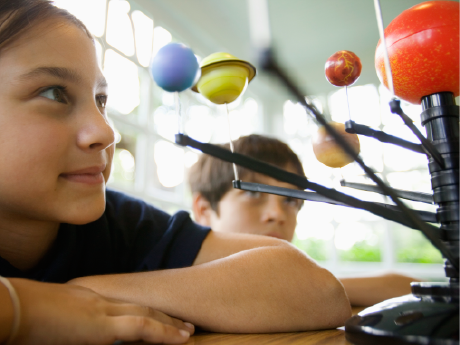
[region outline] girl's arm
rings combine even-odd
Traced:
[[[88,287],[106,296],[146,305],[211,331],[238,333],[284,332],[341,327],[347,318],[351,316],[350,306],[342,285],[331,273],[319,266],[303,253],[285,241],[262,236],[211,232],[203,243],[201,250],[193,267],[159,271],[78,278],[71,283]]]
[[[86,288],[64,284],[51,284],[32,281],[24,279],[10,278],[9,280],[14,287],[20,300],[21,317],[19,331],[11,344],[111,344],[117,340],[130,341],[164,342],[176,344],[186,342],[189,336],[194,330],[193,326],[187,325],[180,321],[146,307],[105,298]],[[9,339],[13,317],[12,308],[7,289],[0,286],[0,344],[4,344]]]

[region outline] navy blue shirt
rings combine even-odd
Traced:
[[[172,216],[142,201],[114,191],[106,190],[106,209],[101,218],[89,224],[79,225],[61,224],[56,240],[47,254],[32,270],[25,272],[18,270],[7,261],[0,257],[0,276],[27,278],[40,281],[62,283],[77,277],[102,274],[123,273],[175,268],[191,266],[199,251],[203,241],[211,229],[193,223],[187,212],[181,211]]]

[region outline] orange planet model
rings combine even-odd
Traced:
[[[459,96],[459,16],[460,4],[455,1],[427,1],[412,7],[404,11],[391,22],[385,30],[385,39],[387,44],[395,91],[395,95],[402,99],[414,104],[420,104],[422,97],[435,93],[448,91],[453,92],[455,96]],[[380,81],[388,88],[387,77],[384,62],[384,48],[379,40],[375,55],[375,67]]]
[[[362,67],[361,61],[357,55],[350,51],[344,50],[335,53],[327,59],[325,66],[325,72],[327,80],[333,85],[340,87],[345,86],[349,86],[356,82],[359,77],[361,73]]]
[[[350,156],[339,146],[331,135],[329,135],[324,127],[320,127],[312,142],[313,150],[318,161],[330,167],[337,168],[341,168],[355,160]],[[345,127],[343,123],[330,122],[329,124],[341,135],[357,154],[360,152],[360,144],[358,136],[355,134],[350,134],[345,131]]]

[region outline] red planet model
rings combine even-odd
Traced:
[[[427,1],[412,7],[404,11],[391,22],[385,30],[385,38],[388,49],[395,91],[395,95],[402,99],[414,104],[421,104],[421,97],[440,92],[453,92],[455,97],[459,95],[459,14],[460,6],[458,1]],[[375,67],[380,81],[388,88],[384,62],[384,49],[379,40],[375,55]]]
[[[349,86],[356,82],[359,77],[361,73],[362,67],[361,61],[357,55],[350,51],[344,50],[335,53],[327,59],[325,66],[325,72],[327,80],[333,85],[340,87],[345,86]]]

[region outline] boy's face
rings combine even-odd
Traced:
[[[218,214],[211,210],[207,225],[216,231],[246,233],[270,236],[290,241],[292,240],[295,232],[297,214],[301,206],[301,201],[297,199],[269,194],[254,192],[250,192],[232,188],[223,197],[218,205]],[[253,182],[287,188],[296,189],[298,188],[288,183],[281,182],[265,175],[255,173],[250,176],[241,179],[246,182]],[[286,169],[289,171],[295,173],[294,169]]]
[[[114,134],[107,122],[105,111],[106,85],[98,64],[93,43],[80,28],[66,22],[51,19],[35,26],[26,32],[16,41],[1,51],[0,58],[0,79],[2,83],[0,90],[0,142],[2,148],[0,154],[0,219],[24,219],[82,224],[95,220],[103,213],[105,205],[105,181],[109,176],[113,152]]]

